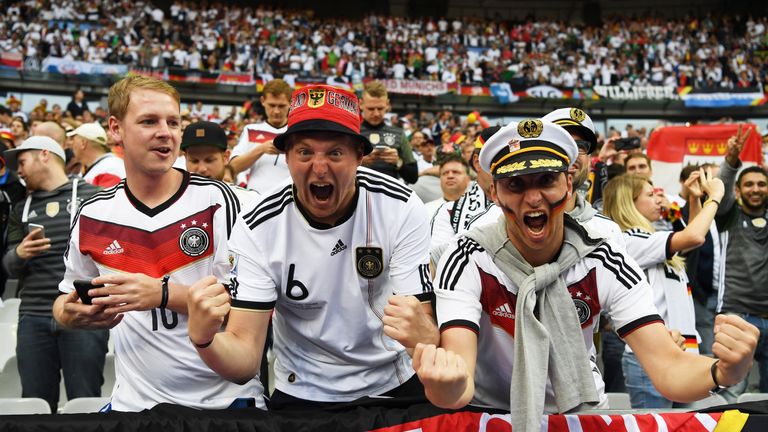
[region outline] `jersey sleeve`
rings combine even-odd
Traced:
[[[619,336],[623,338],[638,328],[654,322],[663,322],[653,302],[651,288],[637,262],[626,252],[620,249],[613,240],[608,240],[586,256],[588,260],[592,260],[596,270],[596,279],[599,283],[599,299],[602,308],[612,320]]]
[[[673,254],[670,250],[670,241],[674,233],[670,231],[663,231],[652,233],[638,229],[632,229],[625,232],[626,250],[642,269],[648,268],[656,265],[670,258]]]
[[[242,132],[237,145],[233,148],[231,153],[230,158],[234,158],[241,155],[246,153],[253,148],[254,144],[249,141],[249,131],[248,127],[245,127]]]
[[[74,289],[73,281],[77,280],[90,280],[100,275],[98,269],[90,256],[81,253],[79,245],[79,238],[80,220],[79,214],[72,229],[67,247],[64,254],[65,270],[63,279],[59,284],[59,291],[63,293],[71,293]]]
[[[450,211],[455,202],[451,201],[442,204],[434,214],[431,222],[430,255],[430,259],[435,264],[439,262],[441,254],[445,249],[450,241],[454,238],[455,234],[451,225],[451,215]]]
[[[411,146],[405,134],[401,132],[401,144],[399,148],[399,155],[403,162],[403,164],[414,163],[416,162]]]
[[[213,223],[214,225],[214,238],[219,239],[214,246],[213,269],[213,274],[220,282],[224,283],[230,279],[231,263],[228,241],[233,231],[235,222],[240,209],[240,204],[238,199],[230,187],[222,183],[218,186],[222,194],[218,204],[222,205],[214,215]]]
[[[478,268],[472,258],[472,254],[479,250],[479,245],[463,236],[450,242],[448,247],[439,262],[435,279],[435,292],[437,320],[441,332],[452,327],[464,327],[478,333],[481,314],[482,309],[480,299],[482,289],[481,280]]]
[[[253,241],[253,234],[241,215],[239,214],[229,241],[229,251],[231,255],[230,292],[232,299],[232,307],[241,309],[260,310],[268,310],[274,308],[277,298],[277,284],[264,264],[268,261],[258,246],[257,242]]]
[[[406,295],[413,295],[423,301],[431,300],[433,296],[433,290],[429,268],[429,223],[426,209],[424,205],[415,193],[411,193],[406,205],[394,243],[389,265],[389,276],[394,285],[393,291],[397,294]]]

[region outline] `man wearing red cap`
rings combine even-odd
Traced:
[[[274,308],[275,390],[270,409],[321,407],[374,395],[399,396],[424,395],[406,352],[421,336],[437,342],[437,331],[429,313],[432,290],[428,267],[428,222],[424,206],[414,193],[390,177],[359,166],[364,156],[374,149],[369,140],[360,134],[358,99],[353,93],[328,86],[307,86],[293,92],[287,131],[274,139],[275,147],[284,152],[292,180],[239,215],[229,243],[233,258],[231,296],[211,277],[194,284],[189,295],[190,337],[204,361],[225,379],[244,383],[258,372],[267,326]],[[218,332],[228,313],[227,330]]]

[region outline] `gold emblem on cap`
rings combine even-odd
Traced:
[[[518,124],[518,133],[521,137],[526,138],[535,138],[540,136],[543,131],[543,124],[541,120],[537,119],[532,119],[528,120],[524,120]]]
[[[309,89],[308,92],[309,101],[308,102],[308,107],[313,108],[318,108],[324,105],[325,101],[326,90],[323,88],[318,88],[314,89]]]
[[[203,129],[197,129],[195,132],[195,136],[198,137],[205,137],[205,130]]]
[[[576,108],[571,108],[570,111],[570,118],[580,123],[584,121],[586,119],[586,115],[585,112],[580,109]]]

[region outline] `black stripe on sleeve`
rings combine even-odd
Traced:
[[[663,319],[657,314],[653,314],[635,320],[625,325],[619,329],[617,329],[617,333],[619,337],[624,338],[631,333],[636,330],[647,325],[654,323],[661,323],[663,326],[664,322]]]
[[[435,296],[433,292],[425,292],[420,294],[416,294],[415,296],[419,301],[423,303],[426,302],[434,302]]]
[[[450,328],[457,328],[455,327],[465,328],[479,335],[479,329],[480,331],[479,325],[473,322],[466,320],[456,319],[458,320],[453,320],[443,323],[440,327],[440,331],[441,333]]]
[[[433,292],[433,287],[430,275],[429,264],[421,264],[418,268],[420,280],[421,285],[423,293],[429,293]]]
[[[357,176],[359,180],[365,180],[370,184],[380,186],[386,189],[396,191],[408,197],[412,194],[412,190],[389,177],[389,176],[375,172],[368,172],[358,171]]]
[[[646,239],[650,238],[650,233],[646,231],[637,228],[633,228],[627,231],[626,231],[629,236],[637,237]]]
[[[235,223],[237,215],[240,211],[240,205],[239,201],[230,187],[220,181],[200,176],[196,174],[192,174],[190,178],[190,185],[206,186],[208,185],[216,187],[222,194],[224,203],[227,226],[227,239],[231,234],[231,230]]]
[[[290,196],[292,192],[292,185],[288,185],[278,192],[265,198],[253,209],[243,215],[244,221],[249,224],[259,217],[260,214],[270,210],[271,209],[278,206]]]
[[[262,311],[267,311],[275,308],[276,301],[266,302],[256,302],[232,299],[231,303],[231,307],[234,308],[251,310]]]
[[[409,195],[401,194],[394,190],[390,189],[386,187],[378,187],[374,185],[369,184],[367,180],[360,178],[358,183],[360,187],[364,188],[370,192],[379,193],[383,194],[392,198],[400,201],[407,202],[409,198]]]
[[[672,258],[675,254],[676,253],[671,250],[671,243],[672,239],[675,234],[674,232],[673,232],[668,235],[665,246],[665,255],[668,260]]]
[[[618,281],[629,290],[642,281],[641,276],[624,261],[622,255],[613,251],[607,243],[603,244],[590,253],[587,257],[600,261],[605,269],[613,273]]]
[[[440,288],[446,290],[454,290],[460,276],[469,261],[469,257],[473,252],[485,250],[477,243],[466,237],[461,237],[458,241],[458,247],[450,256],[445,266],[445,270],[440,280]]]

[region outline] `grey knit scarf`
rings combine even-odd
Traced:
[[[585,223],[592,219],[593,216],[598,213],[596,209],[593,208],[591,204],[587,201],[579,194],[575,194],[576,196],[576,200],[575,207],[567,214],[580,223]]]
[[[535,267],[528,264],[508,239],[506,231],[506,220],[504,216],[500,217],[499,223],[475,228],[464,235],[476,241],[493,257],[493,261],[518,288],[515,316],[514,361],[510,392],[510,410],[514,432],[540,432],[541,417],[544,412],[547,378],[551,381],[559,413],[589,408],[599,402],[589,359],[576,309],[565,284],[565,272],[601,244],[604,239],[592,239],[583,228],[569,216],[565,215],[564,241],[559,255],[554,262]]]

